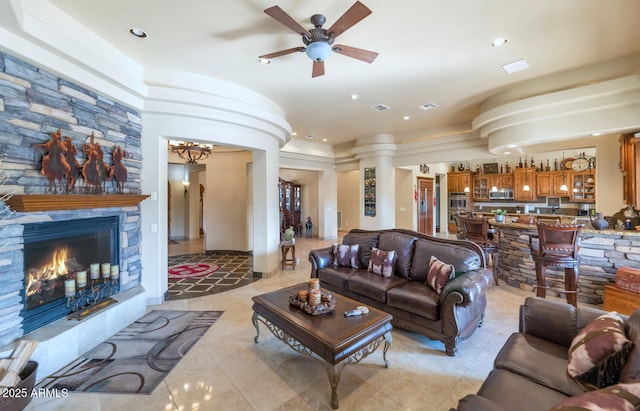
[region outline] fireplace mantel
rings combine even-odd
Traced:
[[[30,212],[84,209],[119,207],[128,207],[136,205],[148,197],[150,195],[114,194],[62,194],[58,195],[54,194],[16,194],[4,202],[12,209],[17,212]]]

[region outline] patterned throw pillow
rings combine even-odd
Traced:
[[[371,253],[371,257],[369,262],[368,271],[382,276],[388,278],[393,276],[395,263],[396,259],[396,254],[395,250],[387,251],[381,250],[377,248],[373,247]]]
[[[623,368],[632,345],[625,335],[624,324],[622,320],[614,311],[600,316],[586,325],[582,331],[574,338],[569,349],[568,362],[568,373],[572,377],[588,386],[596,388],[603,388],[618,383],[621,369]]]
[[[633,344],[633,346],[624,367],[621,372],[620,379],[620,383],[640,383],[640,309],[638,309],[626,320],[626,326],[627,336]]]
[[[450,279],[454,277],[455,274],[454,265],[444,263],[434,256],[431,256],[428,271],[426,284],[436,291],[439,295]]]
[[[562,411],[591,410],[598,411],[607,410],[630,411],[637,410],[640,405],[640,384],[618,384],[595,391],[588,392],[578,396],[571,397],[554,406],[550,411]]]
[[[359,268],[358,256],[359,248],[359,244],[351,245],[339,245],[335,242],[333,245],[334,265],[342,266],[344,267]]]

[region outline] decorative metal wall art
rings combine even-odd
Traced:
[[[100,194],[107,191],[106,182],[111,179],[114,183],[116,192],[120,194],[124,192],[124,186],[127,179],[127,170],[123,161],[126,156],[126,151],[119,146],[114,147],[112,154],[112,167],[104,162],[104,151],[101,145],[95,141],[95,137],[93,131],[90,137],[90,142],[82,145],[82,151],[88,157],[81,167],[76,158],[78,152],[69,135],[63,141],[60,128],[56,133],[51,133],[51,140],[41,144],[36,144],[36,148],[43,153],[41,173],[49,179],[49,191],[55,193],[59,191],[75,192],[76,184],[79,177],[83,177],[85,192]]]

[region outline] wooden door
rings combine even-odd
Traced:
[[[418,232],[430,235],[433,235],[434,231],[434,210],[435,206],[434,202],[435,198],[434,187],[434,178],[424,178],[418,177],[417,185],[418,189]]]

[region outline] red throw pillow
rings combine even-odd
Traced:
[[[454,265],[444,263],[434,256],[431,256],[428,271],[426,284],[436,291],[439,295],[450,279],[454,277],[455,274]]]

